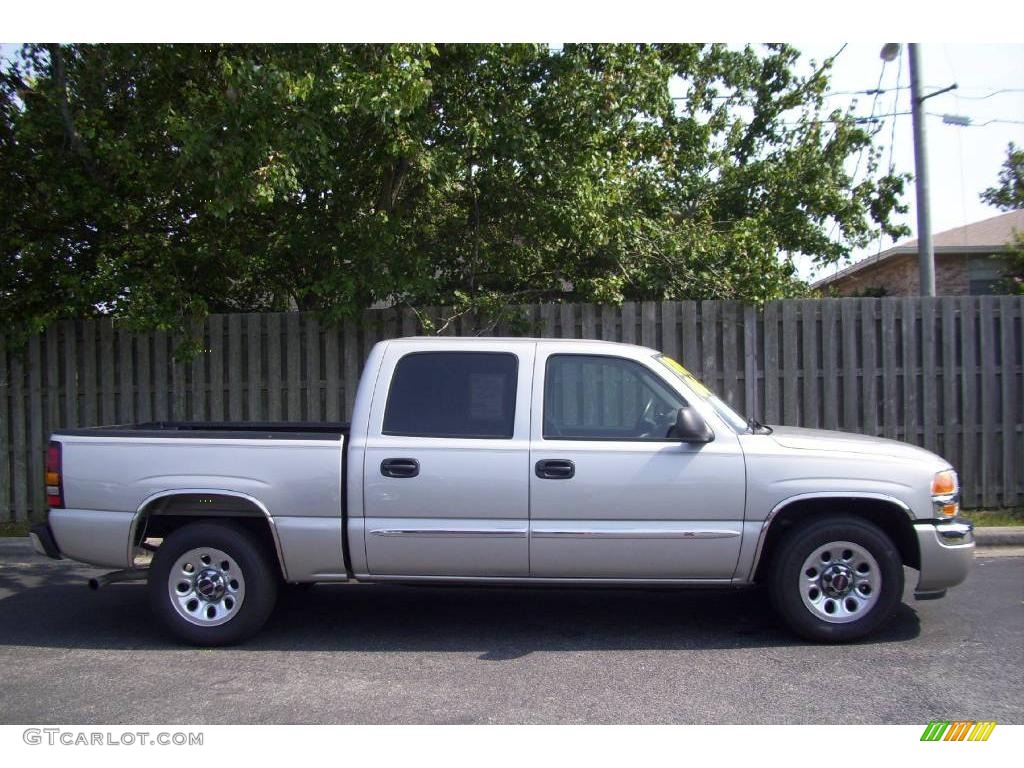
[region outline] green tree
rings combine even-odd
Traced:
[[[788,256],[805,253],[820,263],[833,263],[884,232],[895,237],[906,230],[894,223],[906,177],[879,173],[871,126],[825,106],[831,62],[809,65],[791,46],[731,47],[696,45],[363,45],[28,45],[0,71],[0,193],[0,296],[12,330],[38,328],[59,317],[110,313],[130,327],[180,329],[211,311],[313,308],[330,321],[354,315],[377,300],[413,306],[442,305],[495,317],[511,304],[523,301],[722,298],[762,301],[805,291]]]
[[[1010,142],[1007,147],[1007,156],[1002,165],[998,175],[998,186],[990,187],[983,191],[980,196],[983,202],[1005,211],[1024,208],[1024,149],[1018,149],[1014,143]]]
[[[998,186],[988,188],[982,192],[980,196],[983,202],[1005,211],[1024,208],[1024,150],[1020,150],[1011,141],[1007,148],[1007,156],[998,175]],[[1007,259],[1007,264],[1004,273],[1007,288],[1011,293],[1024,294],[1024,233],[1015,231]]]

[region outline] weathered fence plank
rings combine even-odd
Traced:
[[[11,510],[13,509],[11,495],[10,438],[9,415],[9,395],[10,389],[7,356],[7,344],[5,338],[0,337],[0,522],[5,522],[9,519]]]
[[[285,327],[286,333],[284,342],[286,353],[286,376],[287,386],[286,390],[287,406],[286,415],[287,420],[297,421],[302,419],[301,406],[301,350],[300,317],[299,313],[288,313],[285,317]]]
[[[26,438],[26,413],[24,390],[24,364],[19,350],[14,352],[9,364],[10,374],[11,424],[11,475],[13,482],[13,519],[25,521],[36,508],[30,505],[29,494],[29,486],[36,484],[37,479],[28,475],[28,454]]]
[[[962,297],[960,301],[961,317],[961,354],[962,452],[961,473],[972,481],[964,485],[964,503],[969,506],[977,506],[980,502],[980,485],[977,481],[976,473],[978,448],[977,439],[978,434],[977,399],[977,362],[978,349],[975,341],[977,302],[973,297]]]
[[[940,422],[943,430],[942,449],[940,453],[956,466],[961,466],[960,458],[962,454],[962,423],[958,406],[957,373],[957,342],[956,333],[957,311],[954,297],[942,297],[940,302],[942,375],[942,413]]]
[[[282,419],[282,315],[278,313],[269,313],[266,318],[266,355],[267,361],[265,386],[267,394],[267,420],[276,421]]]
[[[263,387],[265,380],[262,371],[263,330],[263,316],[257,313],[250,313],[245,316],[247,347],[247,369],[246,386],[247,420],[254,421],[266,420],[266,413],[263,406]]]
[[[1001,297],[999,306],[1000,312],[1000,354],[998,371],[1000,380],[1001,433],[1002,453],[1002,505],[1009,507],[1017,505],[1020,494],[1019,486],[1021,466],[1021,457],[1018,451],[1018,426],[1022,420],[1021,408],[1024,403],[1024,394],[1017,386],[1017,362],[1015,358],[1016,340],[1016,310],[1021,305],[1011,297]]]
[[[882,324],[882,345],[883,421],[883,436],[896,439],[899,426],[900,403],[899,376],[897,369],[897,343],[898,299],[882,298],[881,302]]]
[[[315,317],[306,317],[304,338],[306,354],[306,408],[304,419],[311,421],[318,421],[322,419],[320,395],[321,382],[320,377],[320,343],[319,324]]]
[[[819,411],[820,398],[818,393],[819,375],[817,317],[819,302],[814,300],[803,300],[798,303],[800,319],[802,354],[802,425],[814,428],[819,427],[821,423]]]
[[[243,416],[244,371],[242,365],[242,326],[243,314],[232,314],[227,316],[228,336],[227,344],[228,348],[228,364],[226,373],[228,400],[228,413],[230,421],[241,421]]]
[[[170,418],[168,404],[168,348],[166,332],[158,331],[153,334],[154,391],[154,419],[159,420],[166,420]]]
[[[341,417],[340,354],[340,337],[338,327],[331,325],[325,329],[324,364],[326,377],[325,394],[325,420],[330,421],[339,421]],[[403,324],[403,335],[405,335],[405,328]]]
[[[224,399],[224,355],[223,316],[218,315],[210,317],[207,324],[209,369],[209,405],[210,419],[214,421],[220,421],[225,419]]]
[[[982,502],[983,506],[994,506],[996,502],[998,477],[995,461],[999,452],[995,416],[998,394],[995,366],[996,352],[994,340],[994,321],[995,297],[984,296],[979,299],[980,310],[979,317],[979,351],[981,355],[980,376],[981,436],[981,480]]]
[[[838,326],[837,307],[837,299],[826,299],[821,302],[821,333],[823,384],[823,417],[822,424],[824,428],[834,430],[839,428],[840,400],[839,354],[840,334]]]
[[[842,411],[843,417],[842,421],[843,429],[850,431],[856,431],[859,425],[860,419],[858,380],[857,335],[858,328],[857,317],[858,301],[852,298],[842,298],[840,302],[841,324],[842,393],[843,406]]]
[[[29,340],[28,359],[29,408],[29,453],[27,466],[31,483],[31,497],[33,509],[40,509],[45,505],[44,486],[35,479],[42,477],[42,459],[44,451],[42,388],[41,375],[42,369],[40,336],[36,335]]]
[[[778,341],[779,335],[778,328],[779,302],[773,302],[766,305],[764,311],[764,330],[763,335],[764,353],[764,422],[770,424],[780,422],[781,413],[779,393],[779,350]]]
[[[938,375],[938,368],[936,364],[935,341],[936,298],[922,298],[920,302],[921,316],[921,365],[922,397],[921,404],[923,431],[923,446],[933,451],[940,450],[936,438],[938,423],[937,381]]]
[[[100,352],[100,391],[101,405],[100,410],[102,423],[109,424],[116,424],[117,417],[115,409],[115,367],[113,322],[109,319],[99,320]]]
[[[878,360],[878,346],[876,334],[876,324],[878,304],[877,300],[869,299],[861,302],[860,334],[862,349],[861,363],[862,367],[861,381],[862,389],[862,431],[873,436],[879,434],[878,406],[879,405],[877,372]]]
[[[117,415],[118,422],[127,424],[134,423],[135,419],[133,374],[134,374],[134,362],[132,336],[129,331],[122,329],[117,332],[118,360],[118,389],[119,393]]]

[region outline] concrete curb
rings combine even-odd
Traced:
[[[29,553],[34,554],[34,550],[28,537],[0,537],[0,555],[6,555],[25,554]]]
[[[975,528],[974,533],[978,546],[1024,546],[1024,526],[1007,526],[1005,527],[985,527]]]

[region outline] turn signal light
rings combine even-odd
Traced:
[[[951,470],[946,470],[938,473],[934,476],[932,484],[932,496],[950,496],[956,494],[958,489],[957,477],[955,471]]]

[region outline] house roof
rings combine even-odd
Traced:
[[[980,221],[933,234],[933,247],[936,255],[956,253],[990,253],[1004,250],[1012,239],[1014,230],[1024,231],[1024,209],[1019,209]],[[910,239],[877,254],[863,259],[830,275],[821,278],[813,283],[812,287],[820,288],[872,266],[901,255],[916,254],[918,247],[917,239]]]

